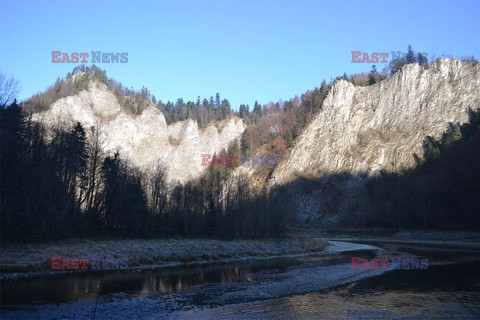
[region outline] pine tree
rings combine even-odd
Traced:
[[[395,59],[390,61],[389,66],[390,71],[390,75],[393,75],[399,71],[406,63],[406,59],[404,58],[398,58],[400,59]]]
[[[255,102],[253,112],[259,115],[260,117],[262,113],[262,109],[260,105],[256,100]]]
[[[241,104],[239,108],[239,114],[240,118],[246,118],[244,117],[248,116],[247,109],[245,105],[243,104]]]
[[[376,67],[376,65],[373,65],[372,68],[371,72],[369,73],[368,80],[368,84],[371,85],[375,84],[377,82],[378,78],[378,73]]]
[[[325,99],[328,94],[330,88],[329,87],[327,84],[325,79],[324,79],[321,84],[320,91],[321,96],[322,94],[323,99]]]
[[[288,127],[285,132],[285,136],[284,137],[288,147],[290,147],[292,144],[293,139],[291,131]]]
[[[197,96],[197,100],[196,105],[195,104],[197,110],[200,108],[201,104],[201,100],[200,96]]]
[[[408,46],[408,51],[406,57],[405,57],[407,65],[408,64],[415,63],[417,62],[416,57],[411,45]]]
[[[417,61],[419,65],[424,65],[428,64],[428,60],[427,57],[423,55],[423,54],[419,52],[417,56]]]
[[[215,98],[215,108],[219,108],[221,104],[220,97],[219,93],[216,93]]]

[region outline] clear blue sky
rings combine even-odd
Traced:
[[[146,86],[158,99],[175,101],[179,97],[189,100],[214,96],[218,91],[222,98],[228,98],[236,110],[241,103],[252,105],[256,99],[262,104],[299,95],[344,72],[348,74],[371,70],[371,64],[351,64],[351,51],[376,52],[406,51],[407,44],[411,44],[415,51],[428,52],[429,57],[445,55],[480,57],[480,1],[245,1],[142,1],[25,1],[1,0],[0,21],[0,67],[4,73],[14,76],[20,83],[19,99],[23,100],[37,92],[43,91],[60,76],[64,76],[77,64],[51,64],[51,51],[55,50],[65,52],[128,52],[128,64],[96,64],[107,71],[108,76],[136,89]],[[376,67],[381,71],[383,64]]]

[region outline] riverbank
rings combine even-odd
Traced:
[[[329,241],[303,237],[293,237],[283,240],[236,240],[230,241],[199,239],[160,239],[108,240],[101,241],[87,240],[74,240],[46,243],[7,243],[1,245],[1,262],[0,269],[2,273],[1,278],[22,276],[22,274],[60,272],[59,270],[51,270],[52,262],[51,257],[60,257],[64,259],[120,259],[128,261],[128,268],[148,267],[155,268],[167,266],[218,263],[237,261],[252,259],[258,260],[267,258],[314,253],[321,251],[326,247]]]
[[[236,256],[220,258],[209,264],[201,265],[203,260],[182,261],[175,259],[161,263],[159,268],[152,264],[144,264],[129,270],[106,272],[65,272],[57,270],[58,276],[39,277],[32,273],[26,278],[15,278],[11,272],[2,284],[3,296],[2,319],[48,318],[52,319],[110,317],[113,313],[117,319],[148,318],[200,318],[208,319],[229,318],[257,318],[263,315],[272,318],[310,318],[317,316],[327,319],[344,318],[434,319],[445,318],[479,319],[474,307],[478,304],[478,274],[480,243],[469,240],[439,241],[415,240],[400,240],[358,239],[355,243],[328,239],[329,244],[317,252],[282,254],[277,258],[264,250],[288,245],[307,248],[317,242],[301,236],[297,233],[282,241],[231,241],[195,240],[169,240],[153,245],[155,250],[163,244],[168,252],[191,252],[192,244],[225,253],[237,249]],[[370,257],[407,257],[428,259],[428,270],[372,269],[352,269],[351,256]],[[266,255],[237,255],[240,251],[248,254],[251,245]],[[130,240],[135,247],[143,250],[148,240]],[[107,245],[107,241],[99,241],[94,247]],[[450,246],[454,242],[465,245],[461,248]],[[114,250],[127,244],[122,242],[113,246]],[[228,259],[235,259],[235,263],[227,264]]]
[[[368,239],[373,240],[404,241],[442,241],[446,242],[450,241],[473,242],[480,242],[480,232],[464,231],[422,231],[416,230],[400,231],[396,231],[389,229],[333,229],[311,228],[300,228],[292,231],[295,235],[309,238],[336,239],[341,241],[360,240]]]
[[[382,274],[388,271],[383,269],[357,270],[351,268],[350,255],[354,252],[365,255],[374,256],[383,252],[382,248],[366,245],[333,241],[324,249],[318,253],[266,259],[228,263],[217,263],[212,265],[180,266],[173,268],[122,270],[107,272],[70,272],[51,276],[22,278],[2,281],[2,319],[24,319],[39,318],[57,319],[74,318],[79,319],[110,318],[113,313],[117,319],[146,319],[162,317],[168,319],[170,313],[177,311],[184,312],[185,308],[218,306],[241,302],[245,302],[278,298],[318,291]]]

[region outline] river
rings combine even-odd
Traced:
[[[362,240],[363,244],[335,241],[321,253],[313,255],[224,264],[155,269],[145,269],[80,273],[76,272],[3,280],[1,284],[1,303],[2,319],[256,319],[260,318],[279,319],[480,319],[480,248],[475,245],[466,247],[419,243],[398,243]],[[369,270],[353,270],[351,260],[352,255],[368,259],[390,257],[428,258],[428,269],[410,270],[373,269]]]

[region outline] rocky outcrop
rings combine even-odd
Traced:
[[[305,130],[287,156],[274,171],[273,185],[286,185],[303,177],[307,180],[324,179],[309,193],[296,192],[296,208],[303,218],[312,218],[325,217],[335,220],[336,216],[349,208],[349,198],[355,198],[355,193],[362,185],[366,177],[377,174],[380,170],[395,172],[415,166],[418,160],[423,157],[423,143],[427,137],[439,138],[447,129],[450,123],[463,123],[468,121],[468,109],[478,109],[480,100],[480,65],[453,59],[439,59],[436,63],[423,67],[416,64],[407,65],[404,69],[390,78],[368,87],[357,87],[346,81],[340,80],[335,83],[318,115]],[[333,197],[337,197],[338,206],[332,210],[331,206],[326,206],[323,200]]]
[[[197,123],[192,120],[184,120],[168,126],[163,115],[155,106],[151,105],[139,115],[126,114],[120,106],[114,94],[103,84],[96,82],[91,82],[88,89],[76,95],[60,99],[53,104],[47,111],[36,114],[35,118],[50,126],[70,126],[77,121],[81,123],[90,135],[95,129],[99,130],[100,139],[103,151],[110,155],[118,150],[121,156],[129,160],[134,165],[145,171],[155,167],[159,162],[166,168],[168,181],[172,184],[178,182],[183,183],[199,177],[206,168],[201,166],[201,154],[205,153],[214,154],[228,148],[229,144],[239,138],[244,130],[244,125],[241,119],[231,118],[219,124],[219,129],[212,124],[204,129],[199,129]]]

